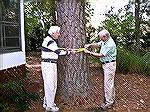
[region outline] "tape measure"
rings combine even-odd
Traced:
[[[80,48],[76,49],[70,49],[75,51],[78,52],[84,52],[82,51],[86,50],[86,48]],[[65,50],[67,48],[58,48],[61,50]]]

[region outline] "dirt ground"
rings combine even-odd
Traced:
[[[113,109],[110,109],[106,111],[109,112],[150,112],[150,110],[149,106],[150,102],[147,100],[150,99],[150,78],[143,75],[135,74],[125,74],[117,73],[115,79],[116,97],[116,101],[114,106]],[[56,103],[60,109],[60,111],[58,112],[98,112],[98,108],[101,103],[102,103],[103,93],[102,89],[103,85],[103,76],[99,69],[100,68],[91,68],[91,75],[90,79],[92,83],[91,92],[91,94],[89,91],[89,98],[84,99],[84,102],[72,102],[72,104],[63,101],[59,95],[56,96]],[[27,62],[26,66],[29,68],[29,72],[28,76],[30,84],[29,85],[27,89],[29,91],[37,92],[41,98],[37,101],[32,103],[28,110],[25,112],[45,112],[45,111],[42,106],[43,90],[43,83],[41,75],[41,69],[39,59],[35,57],[29,56],[31,57],[27,57]]]

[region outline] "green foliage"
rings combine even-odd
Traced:
[[[126,49],[122,48],[117,48],[117,72],[128,73],[137,73],[141,74],[150,75],[150,52],[147,52],[143,55],[139,54],[138,56],[135,52],[132,52]],[[93,57],[94,56],[89,56],[88,58],[91,65],[95,67],[100,67],[100,62],[99,58]]]
[[[130,4],[125,5],[124,8],[121,8],[117,11],[113,10],[116,8],[112,6],[110,10],[106,11],[105,15],[106,17],[106,18],[101,24],[101,25],[98,30],[100,30],[104,28],[108,30],[118,46],[122,46],[128,48],[126,49],[130,49],[135,52],[138,45],[140,49],[138,49],[138,51],[140,50],[142,51],[143,49],[147,50],[148,48],[148,35],[145,35],[145,32],[148,33],[150,32],[147,30],[150,26],[149,25],[149,20],[144,18],[147,16],[143,16],[143,14],[147,14],[148,17],[148,13],[147,13],[150,9],[149,7],[150,5],[147,0],[141,1],[140,4],[140,9],[141,9],[139,13],[140,13],[140,17],[138,21],[140,22],[140,29],[137,30],[135,21],[135,17],[133,9],[133,5],[135,5],[135,1],[130,0],[133,1],[128,3]],[[136,34],[138,33],[136,31],[140,31],[138,32],[139,35],[137,36]]]
[[[2,84],[0,84],[0,90],[4,92],[2,93],[0,98],[2,101],[0,103],[0,111],[3,112],[11,112],[12,110],[12,108],[14,108],[14,110],[18,111],[19,112],[24,112],[27,108],[28,110],[28,107],[33,99],[33,101],[34,101],[38,99],[38,95],[35,93],[29,93],[24,90],[23,86],[23,82],[19,80],[19,81],[17,80],[15,81],[8,81]],[[11,106],[15,105],[15,108],[13,107]]]
[[[142,58],[140,61],[141,62],[140,66],[142,72],[143,71],[148,75],[150,75],[150,52],[147,52]]]
[[[117,63],[117,71],[128,73],[135,73],[146,74],[150,74],[150,54],[148,51],[144,56],[138,55],[128,50],[122,48],[118,48]]]
[[[96,63],[100,63],[100,59],[96,57],[90,56],[89,55],[89,59],[88,57],[90,63],[95,64]]]
[[[21,90],[23,86],[21,83],[20,79],[19,81],[8,81],[7,83],[1,84],[0,83],[0,88],[6,88],[11,91],[16,92],[17,90]]]
[[[26,45],[26,50],[36,50],[40,48],[44,37],[45,36],[47,31],[51,25],[55,22],[55,0],[37,0],[39,1],[25,2],[24,5],[25,23],[25,29]]]
[[[90,2],[86,1],[85,6],[85,18],[86,32],[86,43],[91,43],[91,38],[94,37],[95,37],[95,33],[96,29],[91,25],[91,17],[92,17],[94,13],[94,9],[90,7],[92,6],[91,5]]]
[[[104,28],[108,30],[115,41],[118,47],[117,64],[117,71],[119,71],[133,73],[150,74],[150,56],[148,52],[143,55],[143,51],[138,54],[131,51],[135,51],[134,47],[135,41],[135,34],[134,36],[135,30],[135,18],[132,5],[135,5],[130,3],[123,7],[125,8],[122,8],[117,11],[119,12],[115,12],[113,7],[106,13],[105,14],[106,18],[102,23],[98,30],[100,30]],[[149,22],[144,19],[145,18],[140,18],[141,23],[145,24],[144,29],[143,27],[143,32],[138,32],[142,34],[141,35],[140,39],[142,39],[144,40],[142,44],[143,49],[145,49],[144,52],[149,50],[149,33],[145,28],[145,26],[149,26]],[[146,4],[148,3],[147,0],[143,1],[142,0],[141,6],[145,6],[140,8],[142,9],[142,11],[141,16],[150,9],[148,8],[150,4]],[[94,64],[98,62],[99,62],[99,60],[98,58],[90,57],[89,58],[90,63]],[[91,33],[88,34],[87,37],[92,37]],[[145,31],[147,35],[144,34]],[[145,7],[145,11],[143,8]],[[122,49],[125,48],[127,49]]]
[[[0,111],[3,112],[11,112],[10,108],[8,104],[9,103],[7,103],[3,101],[1,102],[0,103]]]
[[[107,16],[106,17],[105,21],[102,22],[102,26],[109,31],[112,37],[115,41],[118,44],[116,45],[121,45],[122,47],[122,45],[127,47],[131,45],[133,42],[134,26],[134,17],[130,14],[125,14],[123,15],[118,12],[118,14],[109,14],[110,12],[107,14],[108,13],[104,14]],[[101,29],[100,27],[99,29]]]
[[[19,111],[26,111],[24,110],[28,109],[29,106],[31,102],[32,99],[33,101],[37,100],[38,97],[37,94],[33,93],[26,93],[22,91],[22,92],[17,93],[10,96],[9,98],[11,101],[11,102],[16,104],[16,109]]]

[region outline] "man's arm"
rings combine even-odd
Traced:
[[[85,46],[83,47],[87,48],[91,47],[92,48],[98,48],[100,46],[96,43],[91,43],[93,44],[85,44]]]
[[[99,58],[104,57],[104,55],[100,53],[98,53],[92,52],[86,49],[86,50],[83,51],[86,53],[97,57],[101,57]]]

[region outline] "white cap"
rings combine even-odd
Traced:
[[[51,35],[53,33],[59,32],[60,31],[60,27],[56,26],[51,26],[49,30],[48,31],[49,34]]]
[[[101,30],[98,34],[99,36],[103,36],[106,35],[110,36],[110,33],[105,29],[103,30]]]

